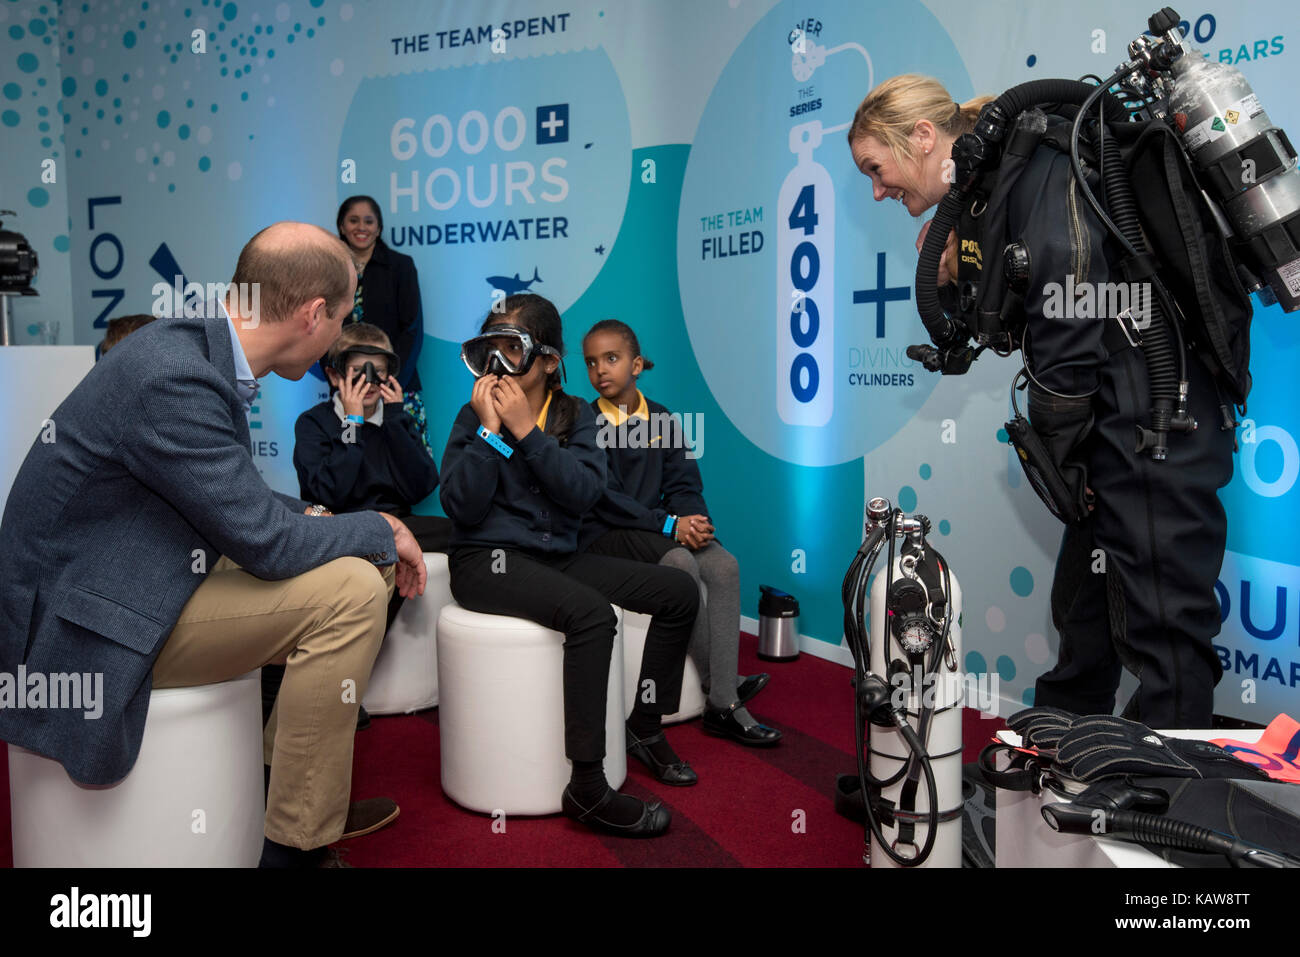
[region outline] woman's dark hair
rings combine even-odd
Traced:
[[[622,336],[631,348],[633,358],[641,357],[643,363],[643,371],[649,371],[654,368],[654,363],[648,358],[642,354],[638,339],[631,327],[619,320],[611,319],[598,321],[584,336],[584,341],[595,333],[606,332],[614,333]]]
[[[551,346],[562,358],[565,353],[562,335],[561,317],[553,304],[541,295],[527,293],[508,296],[485,318],[479,334],[487,333],[493,325],[506,324],[519,326],[529,333],[537,344]],[[554,436],[562,445],[566,443],[582,405],[581,399],[563,393],[560,367],[558,363],[556,369],[545,379],[552,396],[544,433]]]
[[[343,231],[343,222],[353,206],[363,202],[369,204],[373,211],[377,224],[377,245],[383,245],[383,222],[382,213],[378,204],[372,197],[365,195],[357,195],[346,198],[339,208],[336,221],[336,226],[339,237],[346,243],[346,238]]]

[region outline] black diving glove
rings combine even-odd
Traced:
[[[1203,778],[1267,779],[1267,775],[1259,769],[1234,757],[1217,746],[1205,741],[1164,737],[1142,724],[1117,717],[1096,715],[1078,719],[1060,739],[1055,762],[1076,780],[1089,781],[1125,774],[1172,777]]]
[[[1040,750],[1056,750],[1060,739],[1081,716],[1055,707],[1036,707],[1022,710],[1012,715],[1007,721],[1008,726],[1021,736],[1023,744],[1028,747]]]

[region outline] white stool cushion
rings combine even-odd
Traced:
[[[83,787],[72,780],[58,762],[22,748],[8,746],[14,865],[21,867],[256,867],[263,844],[265,807],[262,744],[260,671],[230,681],[186,688],[153,689],[141,747],[135,766],[123,781],[108,787]]]
[[[630,716],[639,690],[637,685],[651,616],[623,610],[624,676],[625,716]],[[687,656],[684,668],[682,688],[678,710],[662,719],[665,724],[677,723],[693,719],[703,714],[707,699],[703,692],[701,678],[693,661]]]
[[[404,601],[380,648],[362,704],[369,713],[377,715],[408,713],[438,706],[437,650],[436,637],[438,616],[443,606],[452,602],[447,554],[439,552],[425,552],[424,557],[427,574],[426,589],[422,596]]]
[[[563,686],[563,634],[523,619],[472,612],[452,602],[442,609],[437,630],[440,703],[441,784],[445,793],[460,806],[479,812],[530,815],[554,814],[561,810],[561,795],[571,776],[571,763],[565,758]],[[623,696],[621,635],[616,635],[612,655],[607,701],[605,774],[612,788],[620,787],[626,776],[625,714]]]

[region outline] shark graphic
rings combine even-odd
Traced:
[[[512,277],[500,275],[487,277],[486,282],[494,289],[499,289],[507,296],[528,292],[533,284],[542,281],[539,276],[536,266],[531,280],[522,280],[518,272]]]

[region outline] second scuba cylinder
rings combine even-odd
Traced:
[[[965,687],[957,666],[961,658],[961,589],[954,574],[942,568],[942,557],[925,547],[923,534],[914,534],[911,544],[921,548],[920,558],[906,543],[890,569],[880,568],[870,591],[870,671],[888,679],[895,704],[906,708],[909,722],[925,745],[935,778],[940,818],[933,849],[921,867],[961,867],[962,846],[962,709]],[[895,823],[881,827],[899,854],[915,854],[925,841],[930,808],[922,771],[901,731],[897,727],[872,725],[869,740],[871,777],[888,782],[879,795],[895,807]],[[924,579],[938,580],[946,591],[947,645],[931,655],[929,647],[943,640],[943,625],[933,619],[932,587]],[[872,867],[898,867],[885,853],[872,853]]]

